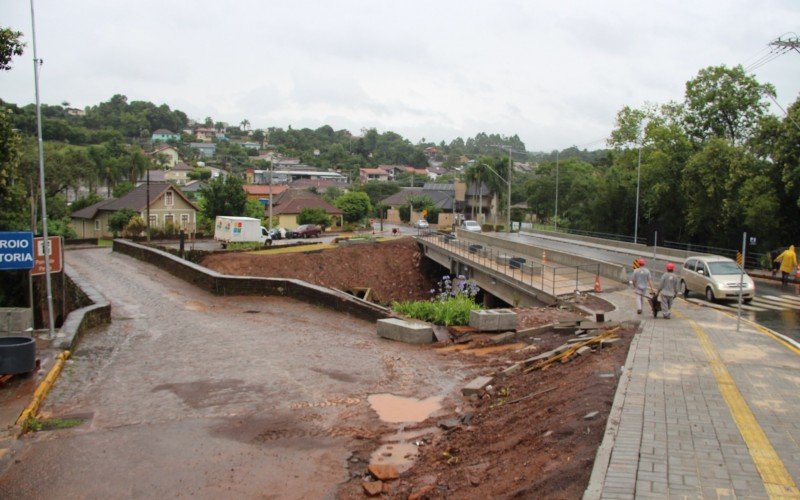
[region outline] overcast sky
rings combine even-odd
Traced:
[[[44,61],[40,82],[42,103],[84,107],[106,101],[115,94],[166,105],[202,122],[208,116],[234,125],[247,118],[253,127],[318,127],[326,124],[358,134],[363,127],[395,131],[416,143],[422,138],[439,142],[482,133],[518,134],[531,152],[579,145],[592,150],[604,146],[619,108],[682,99],[685,82],[709,65],[748,65],[768,52],[768,43],[786,32],[800,33],[800,5],[797,0],[639,1],[312,1],[107,0],[35,0],[37,52]],[[25,55],[14,59],[13,70],[0,74],[0,98],[17,105],[35,102],[29,0],[0,0],[0,24],[23,32],[28,46]],[[792,51],[753,71],[758,80],[776,85],[778,102],[785,108],[800,96],[800,53]]]

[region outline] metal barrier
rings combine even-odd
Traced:
[[[432,232],[421,234],[419,238],[457,255],[460,259],[477,264],[485,268],[502,274],[524,284],[555,296],[562,296],[575,293],[577,291],[592,291],[600,271],[600,264],[589,264],[574,266],[553,265],[531,260],[530,256],[516,256],[495,249],[491,247],[487,249],[480,245],[459,240],[451,235]]]

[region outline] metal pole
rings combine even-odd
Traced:
[[[34,68],[38,145],[42,221],[43,249],[45,265],[46,287],[48,314],[48,322],[50,336],[54,338],[53,301],[49,259],[50,257],[50,244],[48,235],[46,203],[45,178],[43,144],[41,118],[41,109],[39,89],[39,68],[42,62],[38,59],[36,45],[34,7],[33,0],[30,1],[31,10],[32,42],[34,57]]]
[[[509,146],[509,166],[507,184],[508,182],[508,188],[507,211],[508,211],[507,218],[507,233],[510,234],[511,230],[511,184],[513,167],[512,150]]]
[[[556,174],[555,197],[555,203],[554,226],[554,231],[557,231],[558,206],[558,199],[559,177],[559,152],[557,149],[556,154]]]
[[[740,269],[740,280],[738,297],[737,316],[737,332],[740,328],[741,315],[742,307],[742,293],[744,270],[744,265],[746,257],[746,237],[747,233],[744,231],[742,242],[742,263]]]
[[[146,215],[147,219],[146,230],[146,239],[149,244],[150,241],[150,181],[150,174],[149,176],[150,169],[148,168],[146,172]]]
[[[269,186],[269,196],[268,219],[268,227],[271,238],[272,228],[272,217],[273,195],[273,161],[270,161]]]
[[[635,222],[634,243],[638,243],[638,224],[639,204],[640,182],[641,153],[641,147],[640,145],[638,153],[637,180],[636,197]]]
[[[658,233],[656,230],[654,233],[653,258],[654,263],[655,262],[657,257],[657,239]]]

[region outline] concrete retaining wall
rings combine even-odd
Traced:
[[[87,282],[77,276],[66,264],[65,269],[67,281],[67,293],[79,304],[89,304],[72,311],[68,314],[52,345],[58,348],[72,351],[81,335],[86,331],[97,326],[110,323],[111,319],[111,307],[109,302]]]
[[[388,309],[352,296],[343,292],[312,284],[300,280],[277,278],[266,278],[224,275],[194,263],[182,259],[167,252],[121,239],[115,239],[113,245],[113,250],[152,264],[175,276],[215,295],[287,296],[302,301],[329,308],[371,321],[391,317]]]

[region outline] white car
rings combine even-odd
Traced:
[[[467,231],[476,232],[481,232],[481,227],[479,223],[477,221],[473,220],[465,220],[462,225],[463,229]]]
[[[683,265],[680,278],[680,290],[685,298],[691,292],[704,294],[708,301],[729,299],[733,300],[738,299],[741,279],[741,286],[742,298],[744,302],[751,302],[755,294],[755,283],[745,272],[742,278],[742,270],[736,262],[729,258],[718,256],[694,256],[686,259]]]
[[[429,227],[429,223],[424,219],[419,219],[421,220],[417,220],[414,224],[414,227],[418,229],[428,229]]]

